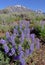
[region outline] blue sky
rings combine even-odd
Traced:
[[[38,10],[39,9],[43,11],[44,13],[45,11],[45,0],[0,0],[0,9],[2,9],[9,6],[20,5],[26,6],[27,7],[33,10]]]

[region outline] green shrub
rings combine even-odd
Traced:
[[[42,40],[44,40],[45,42],[45,25],[43,29],[41,29],[41,33],[40,33]]]

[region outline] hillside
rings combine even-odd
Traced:
[[[12,27],[14,27],[17,22],[21,20],[26,20],[31,22],[29,23],[35,23],[37,25],[38,24],[39,24],[40,21],[45,20],[45,14],[39,10],[35,11],[32,10],[24,6],[18,5],[14,5],[16,6],[11,6],[7,7],[4,9],[0,10],[0,33],[2,31],[6,32],[8,30]],[[36,23],[34,22],[38,22]],[[2,35],[2,34],[1,33],[1,35]]]
[[[23,59],[24,63],[26,61],[26,65],[45,65],[45,13],[40,10],[38,10],[34,11],[24,6],[18,5],[14,6],[10,6],[4,9],[0,10],[0,65],[9,65],[7,64],[12,65],[19,65],[16,63],[20,63],[20,64],[22,63],[18,62],[20,54],[21,55],[25,55],[21,58],[24,58],[26,60],[24,61]],[[6,46],[5,50],[6,48],[6,54],[3,52],[5,51],[3,47]],[[30,55],[29,51],[30,53],[31,51],[31,55],[28,56],[29,53]],[[17,51],[19,50],[22,52]],[[19,49],[18,47],[19,44]],[[8,50],[9,47],[9,52]],[[15,57],[15,61],[14,59]],[[28,51],[25,51],[26,50]],[[24,54],[23,53],[24,51]]]

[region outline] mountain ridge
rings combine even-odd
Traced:
[[[12,6],[9,6],[1,10],[0,9],[0,14],[7,13],[5,14],[10,13],[12,13],[17,12],[19,13],[22,12],[20,13],[24,12],[28,12],[26,13],[31,12],[42,13],[43,13],[41,10],[37,10],[35,11],[27,7],[20,5],[16,5]]]
[[[28,12],[32,11],[32,10],[24,6],[20,5],[16,5],[14,6],[10,6],[5,8],[1,10],[0,9],[0,13],[8,13],[19,12]]]

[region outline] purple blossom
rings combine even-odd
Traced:
[[[22,46],[20,45],[19,44],[18,49],[19,52],[22,51]]]
[[[7,45],[6,43],[4,46],[3,44],[5,53],[8,53],[9,51],[9,47]]]
[[[14,55],[14,60],[19,60],[19,55],[15,56]]]
[[[22,51],[19,52],[20,58],[24,56],[24,52]]]
[[[11,42],[10,35],[10,33],[8,32],[6,32],[6,36],[7,42]]]
[[[22,42],[23,44],[24,38],[25,36],[23,32],[22,32],[20,40],[22,45]]]
[[[22,24],[20,22],[19,27],[20,25],[20,29],[22,29]]]
[[[2,39],[1,38],[0,43],[4,45],[5,43],[6,45],[6,41]]]
[[[6,38],[10,37],[10,33],[8,32],[6,32]]]
[[[27,33],[27,29],[25,27],[24,32],[25,36]]]
[[[26,62],[24,58],[20,58],[21,65],[26,65]]]
[[[15,38],[13,34],[10,38],[11,40],[12,46],[13,46],[17,45],[15,43]]]
[[[12,53],[10,52],[7,54],[10,56],[12,56]]]
[[[23,40],[24,40],[24,36],[25,38],[23,31],[22,33],[22,37],[21,35],[22,39]]]
[[[26,49],[25,56],[28,57],[30,53],[29,54],[29,49]]]
[[[11,48],[11,53],[14,54],[15,53],[15,49],[13,48]]]
[[[37,37],[36,42],[36,48],[39,49],[40,47],[40,41]]]
[[[35,34],[31,34],[30,37],[31,35],[32,43],[34,43],[35,39]]]
[[[34,50],[34,45],[33,42],[30,46],[29,52],[30,52],[31,55]]]
[[[30,46],[30,48],[33,52],[34,48],[34,46],[33,42]]]
[[[8,55],[11,56],[15,54],[15,49],[13,48],[11,48],[10,53],[9,51]]]
[[[18,34],[18,32],[14,27],[14,33],[17,34]]]
[[[20,25],[25,25],[25,27],[29,27],[29,23],[30,25],[29,21],[23,20],[21,22],[20,20]]]

